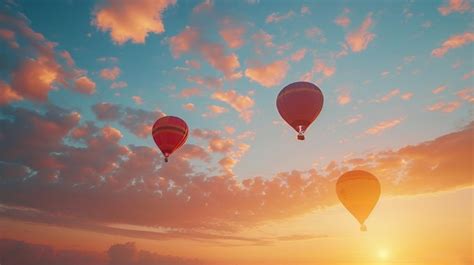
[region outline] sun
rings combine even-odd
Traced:
[[[383,260],[387,260],[389,257],[389,251],[387,249],[383,248],[381,248],[380,250],[379,248],[377,255],[379,259]]]

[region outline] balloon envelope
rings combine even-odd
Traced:
[[[361,231],[367,230],[364,223],[367,218],[375,206],[380,196],[381,190],[380,183],[376,177],[368,172],[360,170],[356,170],[347,172],[340,176],[336,184],[336,190],[338,198],[345,207],[359,222],[361,226]]]
[[[281,117],[293,128],[298,132],[298,140],[304,140],[304,133],[313,121],[317,118],[321,111],[323,106],[323,95],[320,89],[315,85],[311,83],[302,81],[290,84],[283,88],[278,95],[276,105]]]
[[[188,127],[185,121],[177,117],[171,116],[166,116],[157,120],[154,125],[152,130],[152,134],[154,141],[165,157],[165,162],[167,162],[170,155],[185,143],[188,136]]]

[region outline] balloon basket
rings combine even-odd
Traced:
[[[299,134],[297,137],[297,139],[303,141],[301,140],[305,140],[305,136],[303,134]]]

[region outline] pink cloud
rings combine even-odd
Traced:
[[[265,87],[272,87],[277,85],[281,83],[284,79],[289,69],[289,66],[287,62],[283,60],[278,60],[268,64],[255,63],[251,63],[249,67],[245,71],[245,76],[251,80],[256,82]]]
[[[186,60],[185,62],[187,66],[188,66],[195,69],[199,69],[201,68],[201,64],[198,61],[194,60]]]
[[[464,13],[471,10],[471,7],[469,1],[465,0],[449,0],[445,1],[446,5],[438,7],[438,11],[444,16],[446,16],[452,13],[456,12],[460,13]]]
[[[335,67],[327,65],[324,61],[320,60],[315,60],[313,68],[315,72],[320,73],[321,73],[326,77],[330,77],[335,73],[336,69]]]
[[[213,9],[213,4],[214,4],[212,0],[205,0],[193,8],[193,13],[197,13],[208,12]]]
[[[10,48],[15,49],[19,48],[19,45],[16,40],[15,33],[16,32],[6,29],[0,29],[0,39],[2,39],[8,43],[10,47]]]
[[[341,94],[338,96],[337,100],[339,105],[345,105],[351,102],[351,96],[349,91],[347,90],[343,90]]]
[[[143,104],[143,99],[139,96],[132,96],[132,100],[136,103],[134,104],[141,105]]]
[[[471,103],[474,103],[474,88],[470,87],[472,88],[466,88],[461,90],[456,93],[457,96],[463,100],[467,101]]]
[[[404,100],[410,100],[413,96],[414,94],[410,92],[406,92],[408,93],[405,93],[400,97]]]
[[[463,80],[466,80],[473,77],[474,75],[474,70],[471,71],[463,75]]]
[[[268,48],[273,47],[274,45],[273,40],[273,36],[270,34],[262,30],[261,30],[253,35],[252,34],[252,39],[254,40],[257,45],[262,45]]]
[[[427,107],[427,110],[432,111],[439,111],[447,113],[453,112],[454,111],[460,107],[461,103],[457,101],[453,101],[451,102],[446,103],[444,102],[438,102],[434,104]]]
[[[189,103],[185,104],[181,107],[184,107],[182,108],[188,111],[193,111],[195,109],[195,105],[192,103]]]
[[[346,124],[352,124],[356,123],[362,119],[363,115],[362,114],[359,114],[352,116],[347,119],[345,123]]]
[[[289,19],[290,18],[295,15],[295,12],[291,10],[286,13],[281,15],[277,12],[275,12],[271,14],[268,16],[267,17],[265,21],[267,23],[277,23],[283,20]]]
[[[245,42],[243,36],[245,33],[245,27],[234,24],[234,22],[229,19],[224,19],[221,23],[221,28],[219,32],[220,36],[225,40],[229,48],[236,49],[241,47]]]
[[[448,86],[443,85],[445,86],[440,86],[432,90],[433,95],[434,94],[438,94],[444,91],[447,87]]]
[[[397,118],[399,119],[395,119],[383,121],[370,128],[365,131],[366,134],[372,135],[376,135],[381,133],[386,130],[394,127],[401,123],[403,120],[403,118]]]
[[[400,89],[394,89],[392,90],[387,94],[383,96],[380,100],[381,102],[385,102],[390,100],[391,98],[400,94]]]
[[[232,53],[228,55],[225,54],[224,49],[220,44],[216,44],[206,43],[201,46],[200,49],[202,55],[207,62],[212,66],[223,73],[227,77],[233,76],[235,70],[240,67],[239,59],[235,53]]]
[[[110,80],[114,80],[118,78],[121,73],[121,71],[119,67],[116,66],[112,68],[107,68],[103,69],[100,71],[100,75],[103,79]]]
[[[178,58],[182,53],[197,52],[212,66],[223,73],[228,78],[229,78],[235,75],[235,70],[240,67],[240,64],[237,55],[234,53],[226,54],[224,48],[221,44],[204,41],[201,36],[200,32],[197,28],[191,27],[187,27],[184,31],[177,35],[170,38],[169,44],[174,57]]]
[[[304,48],[301,49],[292,54],[290,58],[292,61],[296,61],[296,62],[300,61],[304,58],[306,53],[306,49]]]
[[[77,68],[69,52],[63,51],[59,52],[55,50],[57,44],[49,41],[41,34],[32,30],[28,24],[27,19],[24,15],[0,13],[0,23],[9,29],[1,32],[0,39],[7,39],[7,41],[17,41],[22,44],[22,52],[18,54],[16,45],[10,45],[5,52],[15,55],[14,61],[7,65],[5,70],[9,71],[11,77],[9,86],[19,97],[15,98],[20,101],[20,98],[36,101],[47,101],[49,93],[53,90],[61,88],[77,88],[79,79],[80,88],[79,92],[92,92],[90,79],[85,76],[86,71]],[[13,94],[9,92],[10,98]],[[8,90],[4,87],[4,92]],[[80,90],[83,88],[88,88],[85,90]]]
[[[96,83],[91,80],[86,76],[83,76],[75,80],[75,84],[74,89],[79,92],[85,94],[91,95],[95,93],[96,89]]]
[[[0,80],[0,106],[9,104],[9,103],[22,100],[24,98],[21,96],[6,83],[4,81]]]
[[[450,36],[447,40],[443,42],[440,48],[435,48],[437,49],[432,50],[431,55],[439,58],[444,56],[448,51],[452,49],[459,48],[470,43],[474,41],[474,33],[470,32],[466,32],[461,34]]]
[[[119,89],[124,88],[128,86],[127,82],[123,81],[119,81],[117,82],[113,82],[110,87],[110,88],[115,89]]]
[[[216,105],[209,105],[208,108],[211,112],[217,114],[221,114],[227,112],[227,109],[223,107]]]
[[[149,33],[161,34],[165,31],[161,16],[164,11],[170,6],[175,4],[177,0],[143,0],[131,1],[109,0],[105,0],[96,6],[93,16],[94,16],[92,23],[102,31],[110,31],[110,35],[113,41],[119,45],[123,44],[129,40],[134,43],[144,43]]]
[[[307,81],[312,81],[313,77],[316,73],[320,73],[322,74],[324,78],[328,78],[335,74],[336,70],[335,66],[331,66],[329,65],[324,61],[319,59],[315,59],[313,63],[313,66],[310,71],[304,74],[301,78],[302,80]]]
[[[200,38],[200,33],[198,29],[193,27],[187,27],[184,31],[177,35],[170,38],[169,43],[172,53],[175,58],[180,58],[181,54],[190,52],[198,43]]]
[[[360,52],[366,49],[369,43],[373,41],[375,37],[375,34],[370,32],[369,31],[373,24],[372,13],[369,13],[367,17],[365,19],[360,27],[355,31],[349,33],[346,37],[346,42],[353,52]]]
[[[212,94],[210,98],[224,102],[231,106],[232,108],[238,112],[240,117],[246,122],[250,122],[253,114],[252,108],[255,103],[253,99],[249,96],[243,95],[238,94],[235,90],[229,90],[227,91],[218,91]]]
[[[315,26],[316,27],[312,27],[305,30],[305,36],[310,39],[317,39],[321,42],[325,42],[326,40],[325,36],[324,36],[323,32],[320,28]]]
[[[339,16],[336,18],[334,22],[338,25],[345,28],[349,26],[351,22],[350,18],[347,16],[350,12],[350,9],[346,8],[344,8],[343,13]]]
[[[231,126],[225,126],[224,129],[228,134],[233,134],[235,132],[235,128]]]
[[[187,78],[187,81],[196,83],[196,84],[205,86],[208,88],[212,89],[216,89],[221,88],[223,84],[223,80],[219,78],[211,77],[193,76],[191,76]]]
[[[307,6],[302,6],[300,10],[301,15],[307,15],[311,14],[311,11],[309,7]]]
[[[192,87],[194,88],[187,88],[182,90],[179,95],[181,96],[179,97],[188,98],[193,96],[200,95],[202,93],[201,89],[200,89],[196,87]]]

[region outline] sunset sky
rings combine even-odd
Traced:
[[[416,265],[473,265],[474,65],[474,3],[468,0],[344,1],[223,0],[219,1],[151,0],[44,0],[7,0],[0,2],[0,265],[174,265],[181,264],[224,265],[368,265],[391,264]],[[296,141],[296,132],[282,120],[276,108],[276,98],[283,86],[301,80],[318,84],[325,98],[321,114],[306,132],[306,141]],[[334,188],[339,175],[353,169],[363,169],[375,175],[381,183],[381,198],[367,221],[368,232],[360,232],[358,223],[339,202]],[[166,114],[180,117],[186,121],[190,131],[187,143],[171,156],[166,165],[150,134],[153,122]]]

